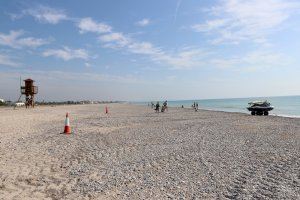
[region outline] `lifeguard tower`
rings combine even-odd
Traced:
[[[19,101],[22,95],[25,95],[25,101],[26,99],[25,104],[26,108],[30,107],[30,106],[34,107],[34,95],[38,93],[38,87],[33,85],[34,80],[33,80],[29,78],[25,80],[24,79],[25,85],[26,86],[21,86],[21,94],[18,101]]]

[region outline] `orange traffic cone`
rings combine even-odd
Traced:
[[[105,113],[108,114],[108,107],[106,105],[105,109]]]
[[[65,125],[64,129],[64,133],[67,134],[71,134],[71,129],[69,120],[69,116],[67,112],[66,114]]]

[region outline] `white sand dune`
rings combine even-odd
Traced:
[[[300,199],[300,119],[286,118],[271,116],[252,116],[244,114],[207,111],[202,110],[195,112],[190,109],[172,108],[166,113],[157,114],[148,107],[120,104],[109,104],[110,114],[106,115],[104,111],[104,105],[48,106],[25,110],[25,108],[0,108],[0,199],[164,199],[168,198],[201,199]],[[64,127],[65,112],[70,112],[70,119],[73,135],[60,134]]]

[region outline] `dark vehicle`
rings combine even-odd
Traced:
[[[251,115],[269,115],[269,111],[273,110],[275,108],[267,101],[255,101],[248,103],[249,105],[250,106],[246,108],[250,111],[251,111]]]

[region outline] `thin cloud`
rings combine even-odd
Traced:
[[[90,56],[89,55],[87,51],[83,49],[70,49],[69,47],[65,47],[62,49],[49,49],[43,52],[42,55],[45,57],[53,56],[64,60],[67,61],[74,59],[79,59],[88,60]]]
[[[6,55],[0,54],[0,65],[12,67],[16,67],[20,65],[20,64],[16,62],[10,57]]]
[[[300,5],[298,2],[289,0],[248,0],[246,1],[242,0],[222,0],[221,5],[213,7],[209,10],[209,14],[213,17],[212,18],[203,23],[193,25],[192,29],[198,32],[206,33],[215,37],[211,42],[214,44],[227,43],[239,44],[240,42],[249,40],[258,43],[265,43],[268,35],[280,28],[280,25],[293,15],[296,11],[300,9]]]
[[[131,39],[123,34],[123,33],[116,32],[112,32],[104,35],[101,35],[98,39],[102,42],[106,43],[107,45],[108,43],[111,45],[112,49],[114,45],[114,48],[118,48],[123,47],[127,45],[131,42]]]
[[[155,46],[152,43],[148,42],[134,42],[129,45],[126,48],[127,51],[136,54],[144,55],[148,56],[154,61],[160,64],[165,65],[173,69],[188,69],[196,67],[200,67],[204,65],[204,58],[208,56],[208,52],[205,51],[197,48],[184,48],[172,53],[164,51],[163,49]]]
[[[143,27],[149,25],[151,21],[149,20],[151,19],[145,18],[141,20],[135,23],[137,24],[135,25]]]
[[[85,67],[90,68],[91,67],[90,63],[86,62],[85,64],[84,62]]]
[[[84,18],[80,19],[79,23],[77,25],[80,30],[80,33],[92,32],[99,33],[105,33],[110,32],[112,28],[108,25],[104,23],[98,23],[91,18],[87,17],[89,18]]]
[[[9,34],[0,33],[0,45],[7,46],[14,48],[19,48],[28,47],[33,48],[41,46],[49,43],[50,41],[45,39],[29,37],[24,37],[22,38],[20,37],[24,35],[24,31],[20,30],[16,31],[13,30],[9,32]]]
[[[256,51],[250,52],[245,55],[236,56],[236,57],[217,59],[211,59],[210,61],[210,65],[221,69],[231,69],[237,71],[257,71],[265,69],[271,69],[277,67],[287,66],[288,65],[292,62],[290,58],[278,52],[271,51],[267,50],[258,50]]]
[[[176,6],[174,17],[173,23],[174,22],[175,23],[176,22],[178,13],[182,0],[178,0]]]
[[[25,16],[32,16],[35,20],[39,22],[44,23],[56,24],[64,20],[68,20],[69,19],[65,11],[61,9],[58,9],[42,5],[38,5],[40,6],[32,7],[34,8],[25,9],[19,14],[9,14],[12,20],[20,19],[21,18]]]
[[[170,53],[166,52],[161,48],[156,46],[149,42],[141,41],[137,41],[130,37],[124,35],[123,33],[112,32],[107,34],[99,36],[99,41],[104,43],[103,47],[108,48],[123,50],[131,53],[136,54],[147,56],[152,60],[158,63],[163,64],[175,69],[186,69],[190,68],[203,66],[204,63],[203,58],[207,56],[207,52],[196,48],[185,48],[180,50],[175,53]]]
[[[148,42],[133,42],[127,46],[128,51],[133,53],[140,54],[155,56],[161,55],[163,54],[162,50],[154,46],[152,43]]]
[[[133,38],[119,32],[112,32],[112,27],[106,24],[97,22],[90,18],[85,18],[80,21],[78,25],[81,33],[88,32],[93,32],[99,34],[98,40],[103,43],[103,48],[109,48],[114,49],[123,50],[130,53],[142,55],[151,57],[150,59],[160,64],[165,65],[171,68],[176,69],[186,69],[195,67],[199,67],[203,66],[205,62],[202,60],[206,57],[208,53],[203,50],[196,48],[185,48],[178,51],[174,53],[169,53],[147,41],[137,41]]]

